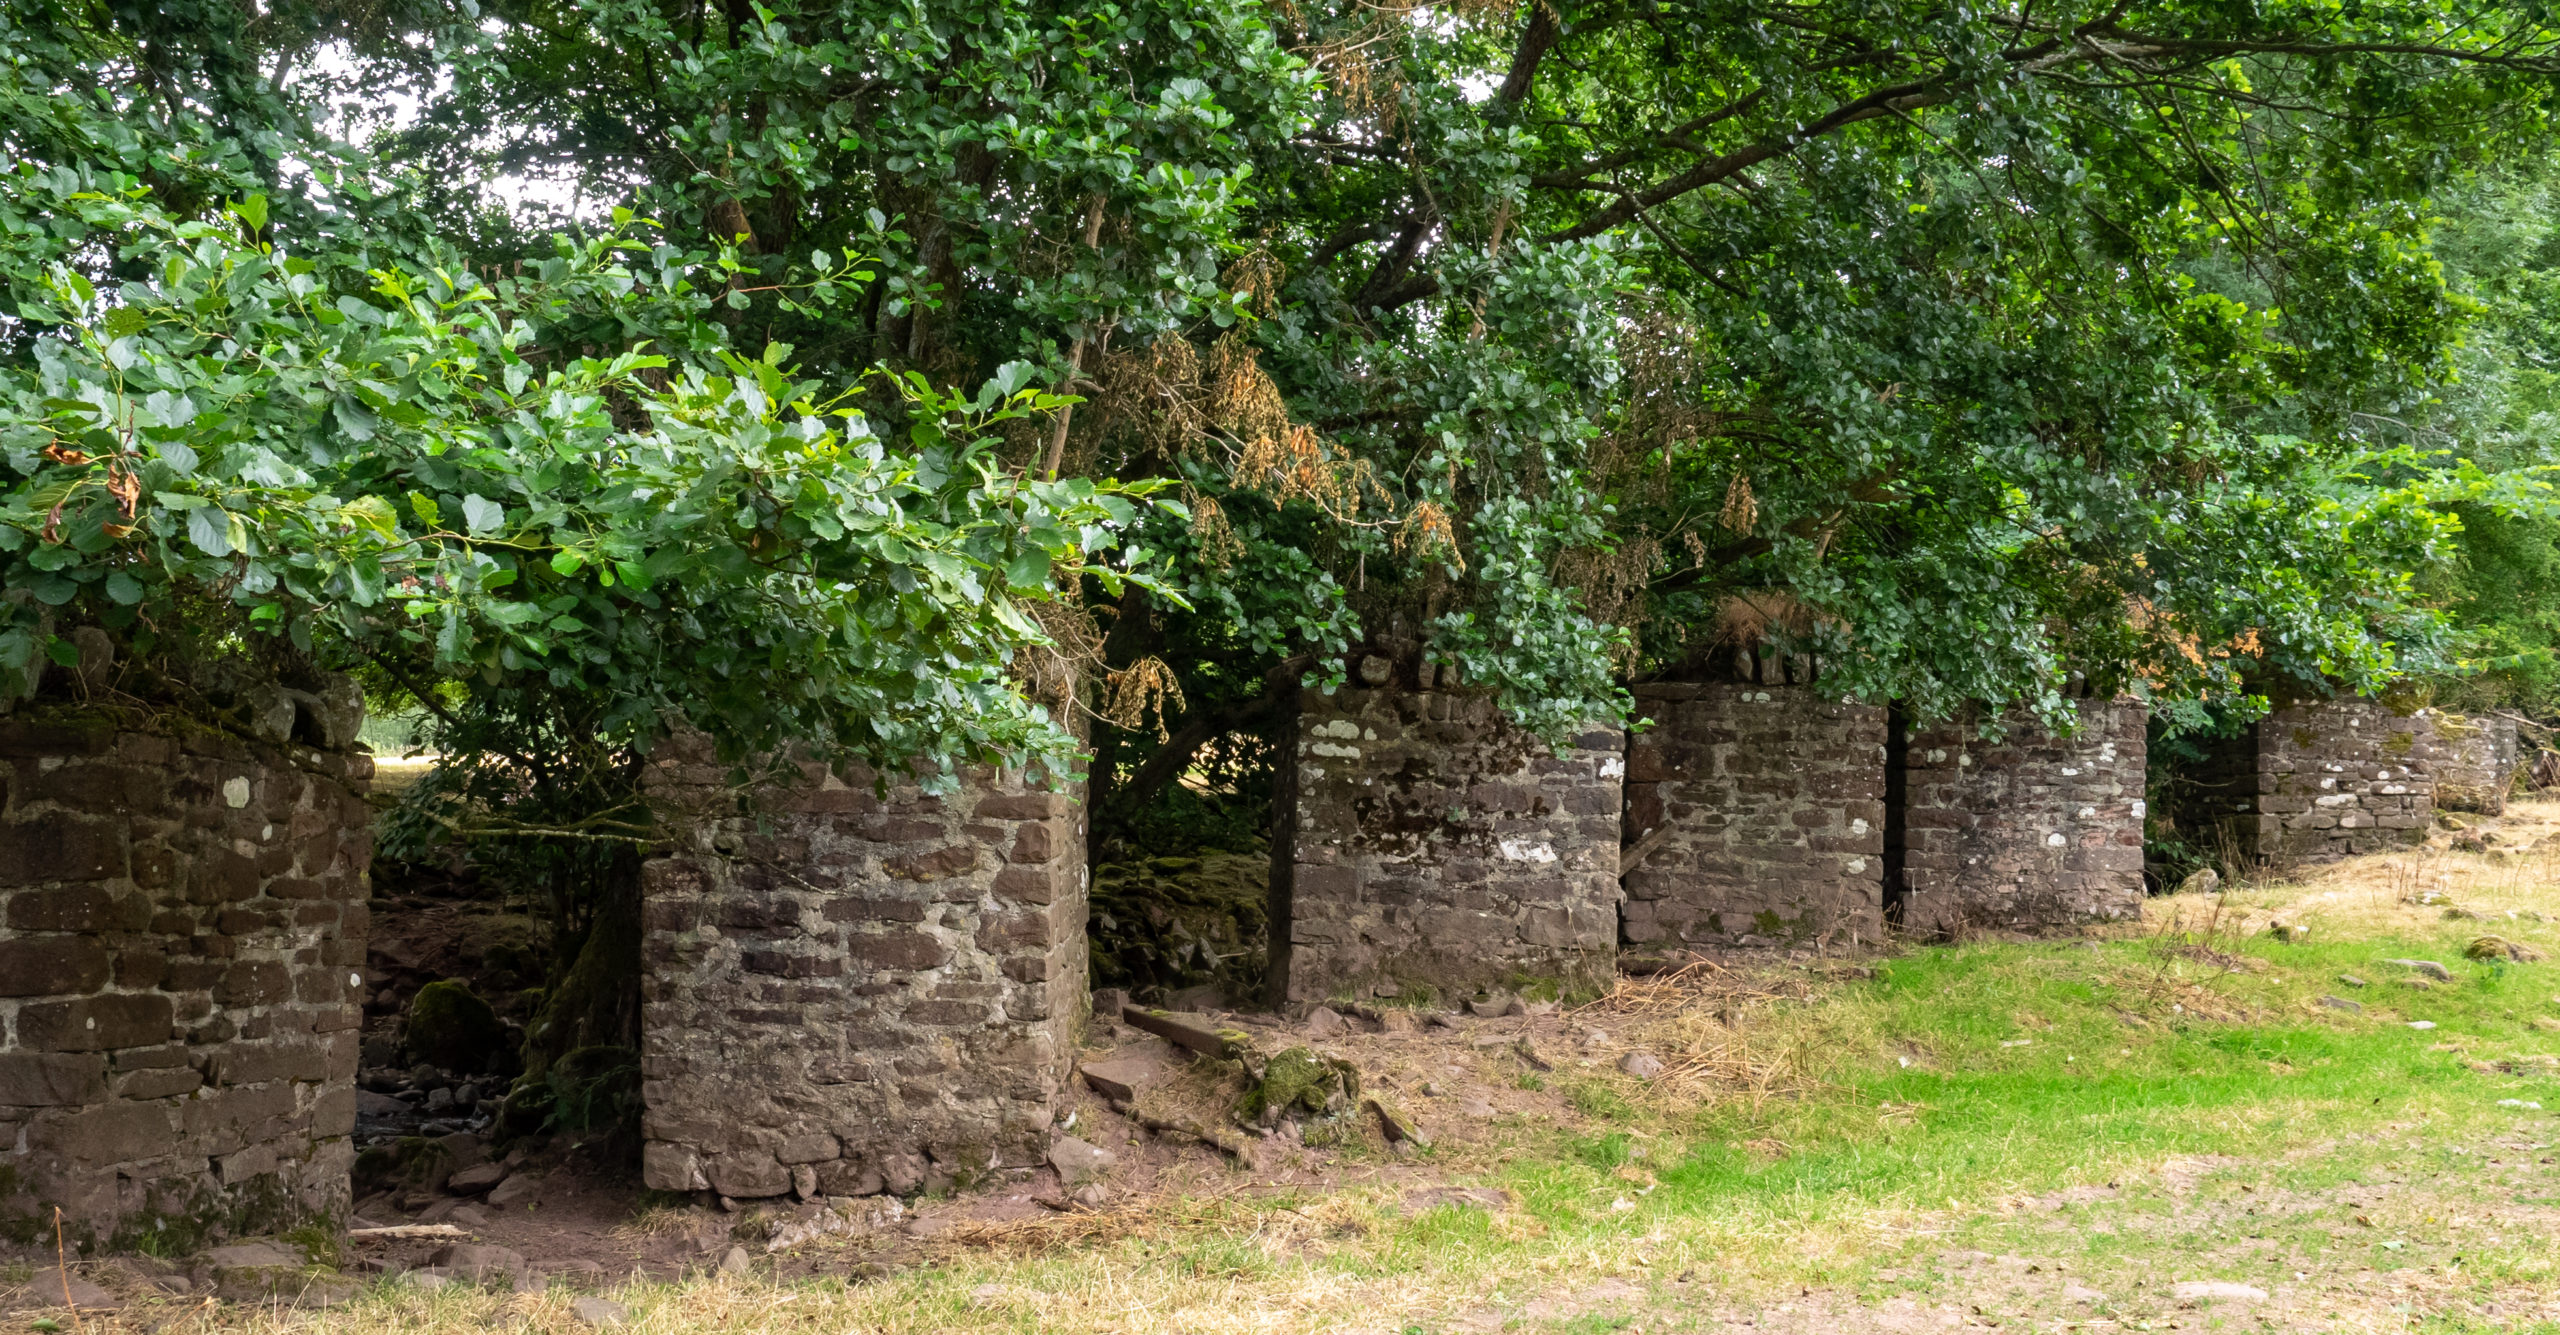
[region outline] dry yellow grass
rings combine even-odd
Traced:
[[[2436,843],[2402,852],[2379,854],[2268,878],[2240,881],[2221,896],[2163,896],[2147,902],[2146,927],[2197,930],[2221,917],[2220,930],[2244,935],[2268,929],[2278,918],[2332,937],[2427,933],[2448,920],[2448,909],[2476,915],[2485,932],[2504,925],[2539,923],[2555,909],[2552,893],[2560,864],[2560,800],[2537,798],[2511,802],[2503,818],[2459,817],[2501,841],[2485,853],[2455,851]]]

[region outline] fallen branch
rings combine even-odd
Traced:
[[[347,1237],[352,1241],[426,1239],[456,1240],[469,1238],[467,1231],[455,1225],[437,1223],[433,1224],[415,1224],[348,1229]]]
[[[1248,1167],[1256,1166],[1251,1142],[1241,1134],[1224,1128],[1206,1125],[1189,1118],[1173,1119],[1146,1112],[1133,1103],[1115,1101],[1111,1105],[1114,1111],[1150,1131],[1188,1136],[1223,1152]]]

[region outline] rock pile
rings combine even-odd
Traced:
[[[1174,994],[1206,986],[1234,999],[1261,995],[1268,944],[1267,895],[1269,856],[1265,850],[1246,853],[1209,852],[1197,857],[1159,857],[1141,861],[1103,864],[1094,870],[1088,926],[1093,981],[1097,986],[1123,989],[1146,1002],[1172,1005]]]

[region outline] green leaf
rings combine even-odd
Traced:
[[[208,505],[203,508],[191,509],[188,515],[188,535],[193,544],[207,555],[216,558],[229,557],[235,550],[231,542],[232,518],[228,512],[217,506]]]

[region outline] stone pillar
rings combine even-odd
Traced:
[[[1281,807],[1273,847],[1270,984],[1275,1001],[1304,1002],[1425,990],[1442,997],[1547,984],[1571,995],[1606,989],[1615,975],[1623,735],[1613,729],[1585,732],[1557,753],[1502,718],[1489,697],[1463,693],[1343,689],[1332,695],[1304,691],[1276,788]]]
[[[2432,722],[2437,744],[2433,758],[2433,799],[2436,809],[2460,810],[2501,816],[2521,757],[2521,740],[2515,719],[2491,714],[2466,715],[2444,710],[2429,710],[2425,716]]]
[[[1822,698],[1812,687],[1719,683],[1650,683],[1633,688],[1638,716],[1650,724],[1629,737],[1625,832],[1634,859],[1624,875],[1623,941],[1634,948],[1700,943],[1879,942],[1884,936],[1886,709]]]
[[[2039,928],[2134,917],[2142,901],[2147,707],[2132,700],[2078,701],[2079,726],[2070,736],[2054,736],[2021,710],[2010,714],[2002,741],[1984,741],[1976,719],[1963,718],[1908,733],[1903,743],[1903,847],[1900,871],[1901,926],[1908,932],[1940,936],[1965,927]]]
[[[0,833],[0,1239],[50,1244],[56,1205],[77,1244],[182,1251],[228,1236],[343,1219],[349,1200],[370,852],[369,757],[260,745],[173,724],[166,732],[77,717],[0,720],[0,763],[8,781]]]
[[[934,796],[905,781],[878,795],[870,772],[805,765],[800,785],[761,795],[755,813],[702,819],[687,849],[644,867],[643,1087],[646,1185],[663,1190],[713,1190],[728,1196],[904,1194],[996,1167],[1037,1165],[1047,1152],[1053,1104],[1067,1077],[1086,1000],[1084,811],[1075,798],[980,769],[964,773],[958,792]],[[726,775],[704,755],[691,751],[662,761],[662,796],[711,791]]]
[[[2211,814],[2193,820],[2232,855],[2259,861],[2320,862],[2424,842],[2434,808],[2435,769],[2441,748],[2431,710],[2400,710],[2375,700],[2348,698],[2298,701],[2281,705],[2242,734],[2214,748],[2196,774],[2191,809]]]

